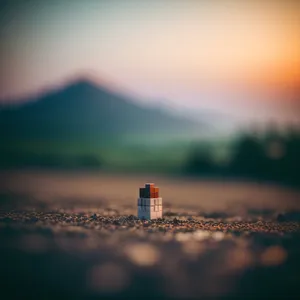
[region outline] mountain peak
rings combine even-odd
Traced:
[[[75,87],[84,90],[96,89],[104,91],[115,94],[124,95],[128,94],[128,95],[132,94],[121,87],[117,85],[111,81],[103,78],[103,77],[96,75],[90,72],[82,72],[72,77],[69,77],[67,80],[63,81],[60,85],[61,89],[73,88]]]
[[[105,88],[99,85],[98,85],[86,78],[77,78],[79,79],[70,82],[63,87],[63,90],[74,90],[79,91],[84,93],[93,90],[101,90]]]
[[[30,102],[26,102],[12,111],[1,110],[0,127],[0,133],[16,138],[41,139],[60,139],[67,140],[71,138],[82,139],[89,137],[98,141],[99,136],[107,136],[118,139],[127,135],[134,136],[143,136],[151,134],[154,136],[165,134],[167,137],[172,132],[177,134],[179,132],[188,134],[196,128],[193,122],[176,117],[164,112],[142,107],[134,103],[130,97],[128,97],[97,84],[88,78],[80,76],[60,87],[53,90]]]

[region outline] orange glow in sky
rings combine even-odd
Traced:
[[[21,4],[8,7],[1,19],[1,55],[0,98],[11,97],[19,97],[56,84],[83,71],[89,70],[118,84],[144,98],[167,98],[179,102],[183,99],[192,106],[195,100],[189,98],[187,91],[192,91],[194,97],[205,85],[212,86],[216,89],[220,86],[237,87],[244,86],[250,89],[278,89],[299,90],[300,84],[300,2],[291,0],[281,1],[273,0],[249,1],[225,0],[205,1],[185,0],[137,1],[133,0],[97,1],[42,1],[35,0],[35,5]]]

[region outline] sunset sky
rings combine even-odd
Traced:
[[[0,99],[21,98],[59,84],[82,73],[92,73],[96,81],[113,83],[142,101],[152,103],[166,102],[172,105],[196,109],[246,115],[291,119],[297,119],[300,112],[300,2],[295,0],[227,1],[181,0],[152,0],[48,1],[28,0],[30,1],[9,1],[1,6],[0,51]]]

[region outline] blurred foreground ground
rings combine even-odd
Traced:
[[[104,297],[136,299],[141,297],[157,299],[210,297],[217,298],[247,297],[254,298],[298,298],[300,294],[300,191],[264,184],[202,180],[126,175],[107,175],[95,172],[78,173],[39,171],[12,171],[0,173],[0,256],[2,292],[9,298],[91,298]],[[164,206],[164,219],[147,222],[136,219],[136,201],[139,189],[146,182],[155,182],[160,188]]]

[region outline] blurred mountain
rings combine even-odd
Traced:
[[[150,137],[155,137],[155,135],[180,135],[195,134],[200,128],[200,124],[183,117],[177,117],[159,109],[140,106],[127,97],[114,92],[85,79],[82,79],[72,82],[60,89],[48,92],[33,101],[24,101],[22,105],[2,107],[0,111],[0,133],[3,140],[25,140],[37,139],[42,140],[73,140],[116,139],[121,138],[127,135],[132,136],[139,136],[146,140]]]

